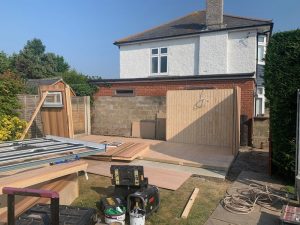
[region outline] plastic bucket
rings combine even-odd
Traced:
[[[104,215],[105,217],[105,223],[109,224],[118,222],[119,223],[122,225],[125,225],[126,210],[125,209],[123,210],[118,211],[120,212],[116,211],[105,211]]]
[[[123,225],[125,225],[125,213],[121,215],[106,215],[105,213],[105,223],[108,224],[115,223],[117,222]]]
[[[135,209],[130,212],[130,225],[145,225],[145,214],[146,214],[144,210],[139,209]]]

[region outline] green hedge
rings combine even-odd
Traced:
[[[295,153],[296,123],[296,111],[297,101],[296,97],[297,89],[300,89],[300,29],[296,30],[277,33],[273,35],[268,46],[266,58],[265,77],[266,96],[269,100],[270,114],[270,129],[272,140],[272,159],[273,171],[293,180],[295,173]]]

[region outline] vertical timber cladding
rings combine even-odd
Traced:
[[[74,135],[84,134],[86,135],[90,134],[90,130],[89,132],[90,126],[90,96],[74,96],[71,98],[72,108],[73,123],[74,129]]]
[[[52,135],[56,136],[73,138],[74,134],[72,114],[71,95],[69,86],[63,83],[59,83],[54,85],[48,86],[40,86],[40,94],[46,91],[51,92],[62,92],[62,99],[63,107],[44,107],[42,106],[41,110],[41,114],[43,126],[43,130],[45,135]]]
[[[173,142],[195,144],[207,145],[223,147],[230,150],[234,155],[239,144],[239,135],[240,93],[239,87],[235,89],[187,90],[167,91],[167,141]]]

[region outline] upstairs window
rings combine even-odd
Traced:
[[[257,56],[258,60],[258,64],[265,65],[265,59],[267,43],[266,40],[266,35],[258,35],[258,58]]]
[[[163,75],[168,73],[168,48],[164,47],[160,48],[155,48],[151,49],[151,74],[154,75]]]

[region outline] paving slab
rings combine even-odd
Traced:
[[[280,206],[276,209],[279,211],[269,210],[261,207],[257,205],[254,211],[248,214],[244,215],[235,214],[230,212],[223,208],[223,207],[220,203],[205,224],[206,225],[225,225],[229,224],[236,225],[234,224],[243,225],[269,225],[280,224],[279,216],[280,214]],[[278,190],[283,186],[280,182],[273,179],[266,174],[244,171],[243,171],[229,189],[228,192],[231,193],[235,193],[236,188],[242,189],[248,187],[252,183],[263,185],[268,185],[268,186]]]

